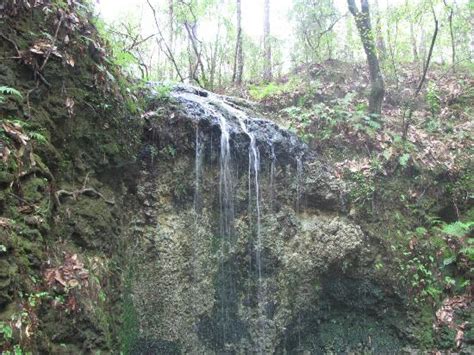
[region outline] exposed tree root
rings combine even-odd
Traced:
[[[91,197],[95,197],[102,198],[107,204],[111,205],[115,205],[115,201],[106,199],[104,195],[93,188],[81,188],[81,189],[73,191],[61,190],[56,191],[55,195],[56,195],[58,203],[60,200],[61,196],[67,196],[71,197],[75,199],[80,195],[85,195]]]

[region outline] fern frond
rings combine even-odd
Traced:
[[[21,99],[22,98],[23,98],[22,94],[17,90],[13,88],[6,86],[0,86],[0,94],[14,96]]]

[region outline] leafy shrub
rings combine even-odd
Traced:
[[[254,85],[250,86],[249,91],[250,96],[255,100],[262,100],[275,95],[286,93],[294,91],[299,84],[298,82],[293,80],[294,81],[289,81],[285,83],[281,83],[271,82],[267,84],[259,85]]]

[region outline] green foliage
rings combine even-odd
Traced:
[[[48,142],[47,138],[42,134],[38,132],[34,131],[32,131],[28,133],[31,139],[41,144],[47,144]]]
[[[17,90],[14,88],[13,88],[6,86],[0,86],[0,104],[4,103],[6,99],[6,96],[4,95],[11,96],[17,99],[22,99],[23,97],[21,93]]]
[[[34,129],[30,123],[21,120],[15,117],[11,117],[3,121],[12,124],[19,127],[24,130],[28,137],[34,141],[40,144],[48,144],[48,139],[39,131]],[[0,138],[8,141],[9,139],[2,127],[0,127]]]
[[[295,81],[290,81],[283,83],[271,82],[267,84],[255,85],[250,85],[249,90],[250,96],[255,100],[262,100],[270,98],[272,96],[290,92],[294,90],[297,84]]]
[[[107,63],[113,66],[119,67],[122,70],[131,74],[135,74],[139,65],[139,61],[136,55],[135,56],[131,49],[127,49],[131,46],[130,40],[134,37],[138,39],[139,33],[130,33],[129,35],[125,36],[118,35],[112,27],[108,25],[100,18],[96,17],[93,22],[101,38],[107,43],[108,55],[104,58]],[[102,66],[102,71],[113,81],[115,81],[114,76]],[[83,36],[83,39],[88,43],[96,43],[90,38]],[[131,25],[127,29],[131,29]]]
[[[444,225],[441,230],[443,233],[451,236],[458,237],[462,237],[466,235],[470,230],[474,224],[474,222],[463,223],[463,222],[458,221],[453,223]]]
[[[31,307],[33,307],[37,306],[40,300],[49,296],[49,293],[47,292],[38,292],[36,293],[30,294],[28,298],[28,302]]]
[[[372,115],[367,115],[365,104],[354,104],[356,92],[349,92],[342,98],[338,98],[333,100],[328,103],[318,103],[309,108],[297,107],[290,107],[280,111],[291,120],[290,128],[306,141],[315,138],[318,142],[332,140],[343,132],[354,135],[360,133],[374,138],[376,133],[381,131],[382,127],[379,117]]]
[[[296,23],[296,41],[292,55],[293,60],[312,61],[320,61],[326,57],[330,57],[335,46],[336,34],[330,27],[337,20],[339,15],[337,10],[333,1],[329,0],[321,0],[316,3],[311,0],[293,0],[289,16]]]
[[[177,152],[175,147],[171,145],[166,145],[162,150],[161,148],[160,153],[164,155],[165,158],[173,158],[175,157]]]
[[[164,83],[164,84],[157,85],[154,89],[154,98],[155,98],[159,101],[163,102],[167,102],[170,98],[171,90],[172,90],[172,86],[173,85]]]
[[[436,86],[432,83],[430,83],[427,91],[426,98],[429,105],[432,116],[434,116],[438,113],[439,113],[441,106],[441,100],[438,92]]]
[[[400,165],[404,168],[407,167],[409,161],[411,156],[410,155],[409,153],[405,153],[399,157],[399,161]]]
[[[98,294],[98,297],[101,302],[105,302],[107,298],[106,293],[102,290],[100,290]]]
[[[375,185],[373,179],[366,176],[360,172],[355,172],[350,174],[349,178],[353,183],[353,185],[349,195],[351,201],[358,204],[363,205],[371,201],[373,197],[375,190]]]
[[[12,338],[13,336],[13,331],[12,327],[8,324],[4,322],[0,322],[0,334],[2,334],[4,339],[6,339],[7,340]]]
[[[312,113],[304,110],[299,107],[290,107],[281,111],[284,113],[289,117],[290,117],[292,122],[290,124],[289,130],[295,133],[307,144],[314,136],[313,134],[308,132],[307,129],[312,123]]]
[[[422,227],[416,228],[415,232],[407,236],[406,241],[412,245],[408,248],[403,245],[398,245],[406,260],[400,264],[401,278],[405,278],[411,288],[415,302],[419,303],[430,299],[436,303],[440,301],[446,289],[456,294],[463,294],[470,285],[470,275],[474,270],[469,264],[474,260],[473,238],[462,239],[469,235],[474,222],[456,222],[448,224],[437,222],[429,229]],[[448,240],[453,236],[458,241],[454,244]],[[415,248],[411,243],[416,240]]]

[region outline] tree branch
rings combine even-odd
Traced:
[[[154,20],[158,33],[161,37],[161,41],[157,41],[161,49],[161,43],[162,41],[164,45],[166,50],[165,53],[168,58],[172,63],[182,83],[184,79],[180,72],[179,68],[175,60],[171,50],[164,39],[164,37],[160,29],[160,28],[156,12],[156,10],[150,2],[149,0],[146,0],[153,14]]]
[[[419,84],[415,92],[415,98],[419,94],[422,88],[426,78],[427,72],[432,56],[433,51],[437,36],[439,28],[438,20],[435,12],[433,7],[432,9],[433,15],[435,23],[435,29],[432,38],[429,50],[423,71],[423,74]]]

